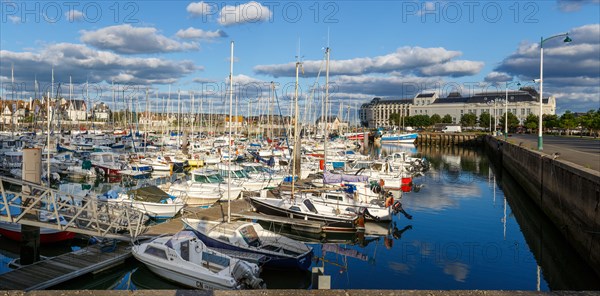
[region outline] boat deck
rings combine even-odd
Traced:
[[[92,245],[77,251],[68,253],[54,257],[1,274],[0,275],[0,290],[20,290],[28,291],[45,289],[90,272],[96,272],[120,263],[127,258],[131,256],[131,249],[128,243],[116,243],[114,250],[108,246],[100,244]]]

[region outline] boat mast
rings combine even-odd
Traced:
[[[298,87],[299,69],[301,66],[301,64],[298,60],[296,63],[296,77],[294,97],[294,142],[293,153],[292,162],[293,160],[292,167],[292,174],[291,195],[291,199],[294,200],[294,191],[296,174],[296,170],[300,169],[299,161],[300,154],[299,150],[300,148],[299,141],[298,112]]]
[[[326,49],[326,75],[325,94],[325,98],[324,102],[325,107],[324,116],[324,125],[325,123],[324,132],[324,143],[323,164],[324,162],[323,168],[323,172],[325,172],[327,167],[327,148],[326,150],[328,139],[328,120],[329,122],[328,115],[329,93],[329,69],[330,53],[330,49],[328,46]]]
[[[232,153],[231,140],[232,126],[232,122],[231,117],[232,119],[233,99],[233,72],[234,50],[234,41],[231,41],[230,65],[230,69],[229,82],[230,82],[229,89],[230,102],[229,115],[229,131],[228,135],[229,135],[228,141],[229,149],[229,155],[227,164],[228,178],[227,195],[228,193],[228,207],[227,222],[230,223],[231,221],[231,205],[230,207],[231,201],[231,188],[230,190],[231,184],[231,159]]]

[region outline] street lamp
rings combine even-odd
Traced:
[[[505,127],[504,129],[505,141],[507,141],[508,130],[508,126],[507,122],[508,118],[507,114],[508,96],[508,86],[515,82],[506,82],[505,97]],[[520,82],[516,82],[517,86],[521,86]]]
[[[543,150],[542,130],[542,126],[543,120],[542,122],[543,112],[543,46],[544,42],[548,41],[551,39],[561,37],[566,37],[563,41],[565,43],[571,42],[572,40],[568,35],[568,33],[561,34],[555,35],[545,39],[541,36],[540,49],[540,97],[539,101],[540,105],[539,119],[538,142],[538,150],[541,151]]]

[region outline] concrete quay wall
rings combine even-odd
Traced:
[[[487,150],[496,164],[501,164],[522,187],[532,200],[555,225],[569,243],[574,247],[584,260],[588,261],[598,275],[600,275],[600,172],[592,170],[570,162],[562,160],[560,158],[506,142],[492,137],[487,137],[485,141]]]

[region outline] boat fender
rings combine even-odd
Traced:
[[[385,201],[385,207],[387,208],[393,205],[394,205],[394,200],[393,195],[389,194]],[[399,201],[396,202],[399,203]]]

